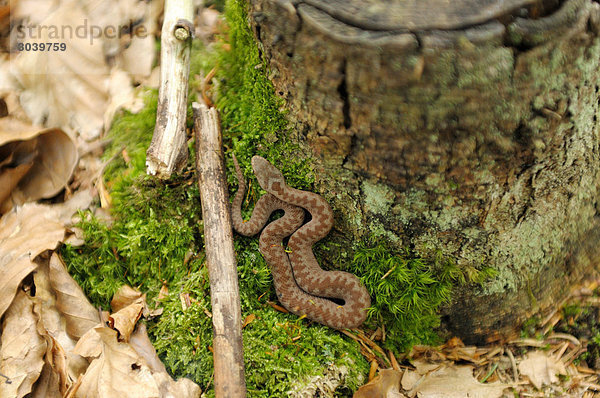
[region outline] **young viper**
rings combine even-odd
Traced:
[[[280,303],[291,312],[334,328],[356,328],[365,320],[371,297],[355,275],[340,271],[325,271],[320,268],[312,251],[312,245],[327,235],[333,224],[333,214],[327,202],[317,194],[292,188],[287,185],[281,172],[262,157],[256,156],[252,157],[252,166],[261,187],[268,192],[257,201],[250,220],[244,221],[241,215],[241,207],[246,189],[245,182],[238,163],[234,155],[233,159],[239,186],[232,205],[232,218],[234,231],[246,236],[253,236],[262,230],[259,242],[259,250],[271,268],[276,292]],[[277,210],[284,210],[284,216],[272,222],[265,227],[271,214]],[[304,215],[303,207],[312,215],[312,220],[302,226]],[[283,239],[289,236],[290,254],[286,253],[283,246]],[[345,302],[340,305],[326,298],[334,298]]]

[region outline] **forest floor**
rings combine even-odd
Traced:
[[[521,337],[501,344],[492,344],[484,346],[466,346],[456,337],[439,346],[416,346],[401,358],[400,365],[396,357],[390,356],[390,369],[380,371],[375,377],[375,365],[371,369],[368,384],[360,388],[354,398],[377,397],[500,397],[600,397],[600,297],[599,280],[593,280],[576,290],[558,307],[544,319],[533,318],[522,328]]]
[[[0,356],[0,396],[10,396],[19,389],[36,397],[62,397],[68,391],[89,389],[89,396],[115,396],[125,386],[135,393],[151,384],[145,376],[152,374],[157,385],[187,392],[176,396],[213,397],[212,319],[208,271],[205,265],[202,216],[191,141],[189,163],[182,173],[163,183],[145,174],[145,157],[156,119],[158,75],[152,56],[159,42],[153,35],[147,46],[120,60],[123,65],[148,64],[148,79],[125,84],[119,79],[113,94],[105,93],[104,81],[93,74],[80,73],[69,79],[51,73],[32,83],[34,95],[22,95],[15,88],[8,106],[10,118],[27,118],[17,98],[35,100],[27,105],[30,120],[49,120],[67,131],[77,120],[86,120],[74,139],[67,134],[39,128],[40,143],[30,135],[32,127],[7,123],[3,129],[13,135],[9,142],[0,141],[0,154],[21,155],[26,148],[35,147],[31,156],[53,172],[41,179],[60,181],[57,195],[38,203],[28,202],[14,211],[0,208],[0,298],[2,313]],[[376,245],[357,246],[345,261],[350,270],[370,268],[361,276],[374,299],[368,321],[361,330],[334,330],[288,313],[277,304],[269,268],[259,253],[257,239],[235,236],[243,317],[246,380],[249,397],[354,397],[358,398],[439,397],[600,397],[600,280],[592,280],[578,288],[548,316],[529,320],[516,339],[470,347],[454,336],[441,345],[435,330],[440,321],[438,309],[448,303],[454,277],[461,273],[449,264],[448,279],[433,279],[437,265]],[[225,153],[235,152],[249,170],[249,158],[256,152],[284,164],[293,186],[309,190],[312,180],[307,166],[293,161],[294,148],[279,133],[287,128],[279,102],[272,100],[273,92],[239,0],[230,0],[229,28],[220,12],[210,7],[198,13],[191,60],[190,99],[216,106],[222,114]],[[82,137],[84,127],[98,134],[106,120],[111,121],[108,134],[92,139]],[[66,144],[51,157],[43,157],[51,140]],[[17,168],[6,167],[0,158],[0,177],[15,178]],[[129,107],[111,102],[126,91],[131,95]],[[62,106],[40,106],[43,98],[62,98]],[[422,298],[404,291],[418,282]],[[254,184],[247,202],[254,202],[260,193]],[[109,73],[112,66],[103,64],[105,56],[92,57]],[[78,374],[66,369],[68,361],[76,362]],[[71,218],[74,208],[82,209],[74,226]],[[128,378],[110,377],[125,367]],[[327,243],[316,245],[317,255],[328,250]],[[82,102],[80,87],[90,88]],[[237,71],[225,71],[238,61]],[[234,42],[248,47],[236,50]],[[135,75],[130,69],[120,77]],[[36,65],[25,57],[24,65]],[[410,295],[409,305],[400,299]],[[69,57],[74,65],[82,62]]]

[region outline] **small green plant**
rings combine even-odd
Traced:
[[[566,318],[576,318],[580,316],[584,311],[584,310],[580,305],[576,304],[568,304],[562,309],[563,315]]]
[[[363,242],[356,250],[349,270],[359,275],[369,291],[373,300],[369,313],[368,322],[372,325],[383,322],[387,332],[386,347],[402,351],[417,343],[436,343],[438,339],[434,329],[441,323],[437,311],[442,304],[449,302],[453,286],[466,280],[463,272],[450,260],[444,260],[440,257],[431,261],[420,258],[407,250],[395,253],[382,242]]]
[[[538,329],[540,322],[541,324],[541,320],[538,316],[533,316],[525,321],[521,329],[520,337],[525,338],[531,338],[529,337],[544,338],[538,333]]]
[[[102,222],[88,213],[82,213],[79,227],[83,230],[87,245],[82,247],[64,246],[62,253],[74,277],[87,293],[94,303],[106,308],[114,292],[124,283],[138,287],[152,297],[157,295],[163,280],[177,280],[198,265],[190,255],[199,251],[196,242],[200,241],[198,227],[201,216],[198,188],[191,174],[173,177],[168,186],[145,175],[145,152],[152,136],[156,111],[156,91],[149,91],[146,97],[146,106],[138,115],[123,111],[116,117],[108,136],[111,142],[103,157],[109,162],[105,170],[104,177],[113,202],[111,207],[112,225]],[[129,162],[125,162],[122,151],[126,151]]]

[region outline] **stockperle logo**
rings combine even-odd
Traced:
[[[4,38],[5,47],[9,52],[11,71],[22,74],[48,74],[81,73],[106,75],[110,68],[98,67],[133,44],[137,40],[151,39],[153,33],[148,31],[146,24],[146,10],[142,9],[134,18],[112,18],[98,10],[85,10],[80,7],[67,7],[63,5],[55,9],[40,9],[37,13],[29,12],[21,16],[18,11],[11,15],[11,26],[9,39]],[[114,12],[115,17],[123,17],[119,12]]]
[[[90,45],[94,45],[94,41],[109,39],[118,39],[135,37],[142,38],[147,37],[148,33],[145,26],[141,25],[139,21],[135,22],[130,20],[128,24],[119,26],[108,25],[102,26],[89,23],[88,19],[84,19],[82,24],[74,25],[53,25],[37,24],[26,21],[18,23],[14,28],[15,36],[17,43],[45,44],[44,40],[48,40],[54,43],[60,43],[65,44],[76,39],[83,39],[89,42]]]

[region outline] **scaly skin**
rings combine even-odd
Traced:
[[[232,205],[232,217],[234,229],[247,237],[256,234],[263,228],[272,212],[279,209],[284,210],[284,216],[268,225],[263,231],[260,237],[260,250],[272,270],[276,292],[282,305],[292,312],[300,316],[305,315],[310,319],[334,328],[353,328],[359,326],[366,319],[366,310],[370,305],[370,297],[356,276],[342,271],[325,271],[320,268],[312,251],[312,245],[327,235],[333,224],[333,215],[329,206],[319,195],[294,189],[286,185],[282,174],[263,158],[256,156],[252,158],[252,165],[260,185],[269,193],[259,199],[249,221],[244,222],[241,216],[241,206],[246,187],[237,160],[234,158],[239,187]],[[301,228],[304,214],[300,206],[311,212],[312,220]],[[283,238],[290,236],[289,247],[291,251],[289,258],[282,245]],[[345,302],[342,306],[322,297],[338,298]]]

